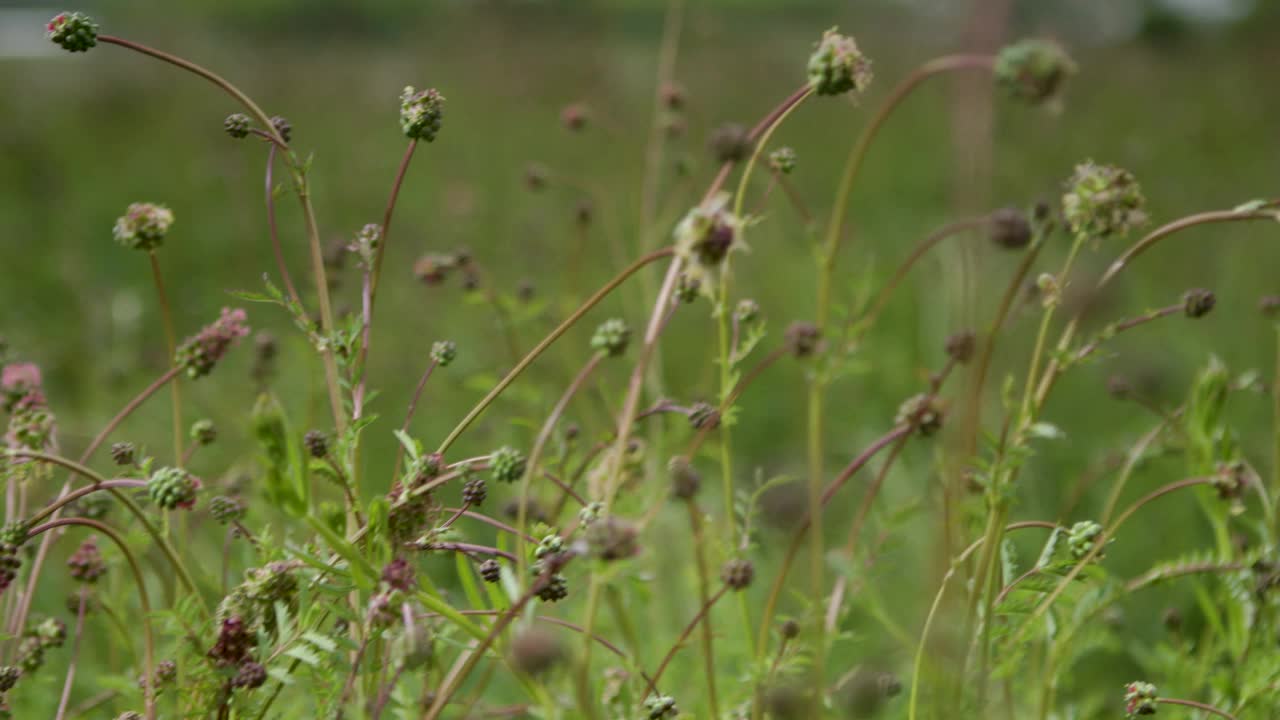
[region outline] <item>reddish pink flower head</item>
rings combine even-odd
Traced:
[[[23,392],[40,389],[42,382],[42,375],[37,365],[30,363],[12,363],[4,367],[0,374],[0,385],[6,393],[11,392]]]
[[[178,349],[176,355],[176,363],[184,368],[188,376],[194,379],[208,374],[234,344],[249,333],[249,328],[246,322],[246,313],[241,309],[223,308],[219,319],[185,341]]]

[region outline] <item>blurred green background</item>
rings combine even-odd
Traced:
[[[389,484],[392,438],[433,340],[454,339],[461,359],[430,385],[413,431],[431,447],[512,362],[493,311],[457,285],[425,287],[410,272],[419,255],[468,247],[485,270],[484,283],[510,306],[518,346],[527,350],[580,298],[637,254],[636,217],[664,4],[647,0],[583,2],[376,2],[223,0],[180,4],[100,2],[85,5],[107,32],[182,54],[222,73],[293,126],[294,148],[313,154],[315,200],[325,241],[342,242],[380,214],[405,143],[397,128],[398,93],[407,84],[438,87],[449,100],[439,140],[418,150],[394,222],[369,369],[383,420],[371,431],[367,495]],[[838,23],[873,58],[877,81],[862,100],[810,102],[774,138],[799,153],[795,185],[818,217],[826,217],[843,156],[869,112],[916,63],[942,53],[1031,34],[1053,36],[1069,48],[1081,67],[1058,111],[1032,110],[1006,102],[974,77],[937,80],[902,107],[873,149],[851,205],[854,237],[841,256],[842,298],[876,287],[916,240],[951,218],[1057,197],[1074,164],[1088,158],[1129,168],[1144,186],[1155,222],[1277,194],[1280,177],[1280,8],[1269,2],[829,2],[785,0],[690,0],[675,75],[688,92],[685,134],[670,141],[663,171],[664,234],[715,172],[705,140],[721,122],[752,123],[803,81],[806,54],[822,30]],[[0,3],[0,331],[15,357],[41,364],[64,446],[75,449],[164,367],[163,341],[146,258],[112,242],[112,222],[133,200],[167,203],[178,219],[160,255],[180,336],[194,332],[234,300],[228,290],[260,290],[262,272],[273,275],[263,200],[264,146],[224,135],[224,115],[239,110],[209,84],[113,46],[73,56],[45,49],[41,23],[60,8]],[[1043,451],[1028,477],[1018,516],[1056,518],[1077,481],[1151,423],[1137,408],[1108,400],[1104,378],[1123,371],[1161,405],[1179,402],[1195,369],[1216,353],[1236,372],[1271,366],[1276,348],[1257,298],[1280,291],[1280,245],[1273,225],[1253,224],[1199,229],[1158,248],[1097,306],[1094,324],[1175,302],[1189,286],[1215,289],[1218,309],[1204,321],[1168,320],[1117,340],[1114,356],[1069,375],[1046,412],[1068,437]],[[976,236],[949,245],[918,268],[862,351],[862,371],[833,386],[830,463],[835,467],[887,428],[896,408],[942,360],[942,338],[962,326],[985,323],[1017,260]],[[738,262],[737,295],[759,301],[776,341],[787,322],[811,316],[813,259],[808,237],[792,210],[775,194]],[[614,313],[642,326],[644,292],[658,281],[656,268],[590,317],[459,444],[458,457],[482,453],[503,442],[524,445],[586,353],[592,326]],[[786,362],[746,394],[736,439],[742,483],[803,468],[803,375]],[[215,479],[253,470],[243,420],[257,393],[248,343],[213,378],[185,384],[188,420],[206,416],[220,423],[224,440],[196,460],[195,470]],[[279,309],[250,305],[250,322],[281,339],[275,387],[300,427],[327,424],[319,364]],[[702,303],[676,317],[663,345],[663,387],[676,400],[712,399],[716,393],[712,322]],[[922,572],[896,580],[901,622],[913,628],[934,580],[927,571],[933,538],[928,531],[885,552]],[[1120,573],[1193,545],[1203,531],[1191,504],[1162,518],[1190,531],[1162,537],[1160,548],[1124,542],[1112,553]],[[918,500],[934,470],[929,450],[908,451],[885,492],[887,509]],[[571,418],[601,433],[627,379],[625,362],[602,375],[601,392],[576,405]],[[1260,395],[1232,405],[1248,453],[1267,458],[1268,400]],[[299,285],[307,285],[305,242],[295,202],[287,193],[277,203],[288,262]],[[1012,337],[997,359],[996,376],[1022,369],[1038,312],[1032,303],[1015,312]],[[168,403],[157,400],[118,433],[165,453]],[[351,267],[338,275],[337,305],[357,307],[358,278]],[[559,112],[579,101],[592,117],[584,133],[564,130]],[[1109,243],[1087,257],[1085,274],[1098,273],[1122,248]],[[585,199],[595,212],[585,237],[579,237],[574,214]],[[550,180],[542,191],[530,192],[524,175],[535,162]],[[1047,251],[1040,266],[1051,269],[1062,248]],[[1086,518],[1090,497],[1065,521]]]

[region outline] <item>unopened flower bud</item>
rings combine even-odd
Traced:
[[[70,52],[84,52],[96,45],[98,33],[98,25],[88,16],[78,12],[65,12],[57,15],[48,22],[46,28],[46,35],[49,40]]]
[[[224,121],[224,131],[231,137],[237,139],[241,139],[245,137],[249,134],[251,127],[251,121],[249,117],[242,113],[234,113],[227,116]]]
[[[819,95],[837,95],[852,91],[863,92],[869,85],[872,79],[871,62],[861,53],[853,37],[838,34],[838,28],[833,27],[825,32],[809,59],[807,69],[810,87]]]

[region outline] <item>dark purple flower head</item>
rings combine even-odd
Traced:
[[[246,313],[241,309],[223,308],[219,319],[185,341],[178,349],[176,355],[176,362],[185,369],[187,375],[193,379],[207,375],[237,341],[249,334],[249,328],[246,323]]]

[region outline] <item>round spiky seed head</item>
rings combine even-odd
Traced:
[[[17,577],[17,572],[21,565],[21,560],[17,555],[12,552],[0,552],[0,593],[7,589]]]
[[[194,422],[190,429],[190,436],[193,441],[202,446],[206,446],[215,442],[217,438],[217,428],[211,419],[202,419]]]
[[[564,547],[564,539],[558,534],[552,533],[543,537],[539,544],[535,550],[535,558],[541,559],[563,551]]]
[[[1068,78],[1076,72],[1075,64],[1062,48],[1054,42],[1041,39],[1025,39],[1002,49],[997,56],[994,72],[997,83],[1014,99],[1036,105],[1053,99],[1059,95]]]
[[[234,113],[227,116],[224,121],[224,131],[231,137],[235,139],[242,139],[248,135],[251,127],[251,121],[249,117],[242,113]]]
[[[588,545],[595,556],[607,562],[630,558],[638,553],[637,530],[633,524],[613,516],[592,522],[587,526],[586,537]]]
[[[501,576],[501,568],[500,564],[497,560],[490,558],[479,564],[478,571],[481,577],[485,582],[492,583],[497,583]]]
[[[106,572],[106,568],[95,537],[91,536],[84,540],[74,553],[69,557],[67,562],[70,574],[73,579],[86,583],[93,583]]]
[[[754,577],[754,567],[750,560],[743,559],[732,559],[723,566],[720,579],[732,590],[740,591],[749,587]]]
[[[1078,165],[1067,184],[1067,190],[1062,199],[1063,212],[1067,223],[1072,232],[1094,238],[1103,238],[1114,235],[1121,236],[1146,222],[1145,199],[1133,175],[1126,170],[1113,166],[1099,165],[1090,161]]]
[[[677,302],[688,304],[694,302],[697,298],[700,292],[701,284],[699,280],[686,274],[682,273],[678,279],[674,294]]]
[[[686,458],[678,456],[672,458],[668,465],[672,483],[672,493],[677,499],[688,500],[694,498],[699,492],[701,484],[701,477],[698,472]]]
[[[166,206],[150,203],[133,203],[128,206],[125,214],[117,218],[113,230],[113,238],[124,247],[146,251],[151,251],[160,247],[174,221],[174,215]]]
[[[743,299],[736,305],[733,318],[742,324],[752,323],[759,319],[760,313],[760,308],[758,303],[752,299]]]
[[[112,445],[110,449],[110,454],[115,464],[121,466],[133,465],[135,458],[135,447],[133,443],[129,442],[117,442]]]
[[[293,127],[289,121],[282,116],[272,116],[270,120],[271,125],[286,143],[291,141]]]
[[[616,317],[605,321],[596,330],[591,339],[590,345],[592,349],[603,352],[610,357],[620,356],[626,349],[630,339],[630,329],[624,321]]]
[[[786,344],[792,354],[798,358],[804,358],[813,355],[817,350],[821,341],[821,332],[815,324],[801,321],[791,323],[786,332]]]
[[[679,711],[675,700],[671,696],[663,695],[652,695],[644,701],[644,709],[646,716],[649,720],[664,720],[668,718],[673,718],[679,716]]]
[[[286,562],[272,562],[265,566],[246,572],[247,578],[243,586],[246,595],[249,599],[270,605],[279,602],[289,603],[297,593],[298,581],[293,572],[293,565]]]
[[[447,367],[456,359],[457,349],[456,345],[453,341],[445,340],[434,342],[430,354],[431,359],[440,367]]]
[[[518,633],[512,641],[510,648],[510,658],[514,667],[523,673],[532,676],[544,674],[565,659],[566,654],[558,636],[543,628],[536,626],[531,626]]]
[[[416,587],[415,569],[405,558],[395,558],[384,567],[381,578],[390,588],[404,592],[410,592]]]
[[[945,345],[946,354],[958,364],[963,365],[967,364],[972,358],[976,342],[976,337],[974,332],[970,330],[964,330],[953,334],[947,338]]]
[[[1209,313],[1214,307],[1216,303],[1216,297],[1211,290],[1197,288],[1186,291],[1183,298],[1185,314],[1190,318],[1197,319]]]
[[[154,672],[154,683],[156,687],[161,687],[170,685],[176,680],[177,674],[177,669],[176,662],[172,660],[163,660],[156,664]],[[140,681],[139,686],[143,685]]]
[[[1176,633],[1180,631],[1183,623],[1183,617],[1181,612],[1175,607],[1169,607],[1162,613],[1162,623],[1169,632]]]
[[[993,243],[1002,248],[1012,250],[1024,248],[1032,241],[1032,227],[1025,213],[1016,208],[1007,207],[995,211],[991,214],[989,224],[989,234]]]
[[[799,636],[801,629],[799,623],[793,619],[789,619],[782,623],[780,630],[782,637],[786,639],[793,639]]]
[[[14,521],[0,527],[0,552],[9,553],[16,553],[27,541],[30,528],[28,523],[24,521]]]
[[[164,467],[155,471],[147,481],[148,495],[156,505],[166,510],[189,509],[194,505],[200,485],[199,480],[183,469],[174,467]]]
[[[870,60],[863,55],[852,37],[839,34],[837,27],[826,30],[809,59],[807,69],[809,84],[816,94],[828,96],[854,91],[861,93],[868,87],[873,77]]]
[[[1241,497],[1248,483],[1247,466],[1242,462],[1220,462],[1211,480],[1211,485],[1217,492],[1220,499],[1225,500],[1235,500]]]
[[[1103,532],[1103,528],[1099,523],[1085,520],[1077,522],[1069,529],[1067,541],[1070,554],[1076,560],[1082,559],[1092,551]],[[1100,549],[1094,558],[1101,558],[1103,554]]]
[[[237,665],[249,657],[256,643],[256,636],[239,615],[230,615],[222,620],[214,647],[208,652],[208,656],[220,667],[228,667]]]
[[[1125,710],[1128,717],[1133,717],[1141,715],[1152,715],[1156,713],[1158,699],[1157,688],[1152,683],[1136,681],[1127,684],[1124,689]]]
[[[17,651],[17,661],[24,674],[31,674],[39,670],[43,664],[45,647],[39,638],[33,635],[28,635],[20,641]]]
[[[925,437],[931,436],[942,427],[943,415],[936,403],[936,399],[931,394],[921,393],[909,398],[900,405],[895,420],[895,424],[902,425],[908,425],[916,432]]]
[[[708,147],[716,161],[722,163],[735,163],[746,159],[753,147],[753,142],[744,126],[736,123],[727,123],[720,126],[713,131],[708,140]]]
[[[325,457],[328,453],[328,440],[326,435],[323,431],[317,430],[310,430],[305,433],[303,443],[308,453],[311,457],[319,459]]]
[[[525,456],[517,450],[509,446],[503,446],[492,453],[489,460],[491,477],[495,482],[512,483],[520,479],[524,474],[527,462]]]
[[[435,139],[442,125],[444,97],[433,87],[418,91],[411,86],[406,86],[401,94],[400,125],[403,132],[407,137],[431,142]]]
[[[796,167],[797,159],[796,151],[789,147],[782,147],[770,153],[769,158],[769,164],[771,169],[780,174],[787,175],[792,173]]]
[[[548,578],[543,586],[538,590],[536,594],[539,599],[545,602],[557,602],[567,597],[568,593],[567,579],[562,574],[554,573]]]
[[[709,403],[702,401],[698,401],[691,405],[688,411],[688,415],[690,426],[694,429],[698,430],[705,429],[714,429],[719,426],[721,417],[717,408]]]
[[[474,507],[480,507],[484,502],[487,497],[487,483],[485,479],[480,477],[469,479],[463,486],[462,491],[462,499],[465,504]]]
[[[84,52],[96,45],[98,33],[98,25],[88,16],[78,12],[64,12],[55,16],[47,23],[46,30],[47,38],[64,49],[71,52]]]
[[[22,669],[15,666],[0,666],[0,692],[6,692],[12,689],[21,677],[22,673]]]
[[[221,524],[226,524],[240,521],[246,513],[246,507],[243,501],[238,498],[222,495],[211,498],[209,505],[210,515]]]
[[[232,686],[237,688],[254,689],[262,686],[265,682],[267,678],[267,673],[265,668],[259,663],[252,661],[247,661],[241,665],[231,683]]]

